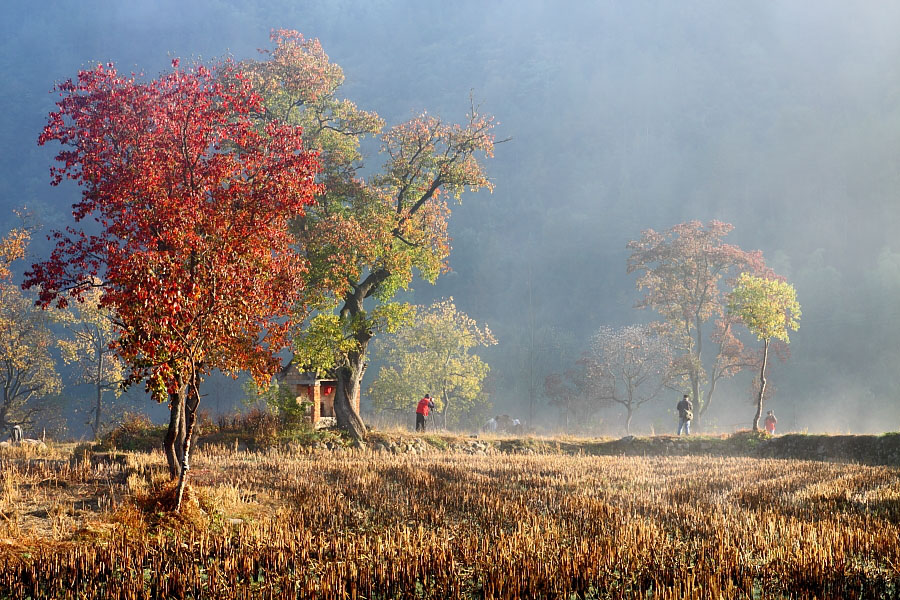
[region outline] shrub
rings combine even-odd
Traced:
[[[102,437],[100,443],[100,449],[105,450],[116,449],[138,451],[147,451],[162,447],[167,429],[167,425],[154,425],[147,415],[140,413],[125,413],[121,423]]]
[[[311,428],[303,422],[302,418],[289,414],[280,414],[266,408],[254,407],[246,413],[235,413],[228,415],[220,415],[217,424],[217,432],[223,437],[232,436],[246,440],[249,447],[264,448],[275,446],[285,441],[296,438],[297,434]]]

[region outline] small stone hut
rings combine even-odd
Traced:
[[[306,413],[306,418],[308,422],[314,425],[332,424],[336,416],[334,410],[334,399],[337,386],[337,379],[328,375],[319,378],[313,371],[301,371],[295,364],[289,363],[278,375],[279,384],[288,386],[296,398],[297,403],[305,402],[309,403]],[[355,410],[359,413],[360,405],[360,396],[358,388],[356,395],[351,402]]]

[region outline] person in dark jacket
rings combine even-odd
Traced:
[[[687,394],[684,394],[683,399],[676,405],[679,415],[679,423],[677,433],[680,436],[683,430],[685,435],[690,435],[690,426],[693,416],[693,405]]]
[[[435,407],[434,402],[428,393],[418,403],[416,411],[416,423],[415,427],[416,431],[425,431],[426,427],[427,418],[431,409]]]

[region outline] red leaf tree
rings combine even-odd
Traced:
[[[735,245],[725,243],[724,238],[734,229],[731,224],[713,220],[706,224],[696,221],[682,223],[662,232],[644,230],[640,239],[629,242],[627,246],[631,253],[627,261],[627,273],[638,272],[637,287],[646,293],[636,306],[656,310],[665,320],[657,326],[659,333],[667,337],[675,352],[670,382],[687,391],[693,397],[695,421],[699,421],[708,409],[718,382],[734,375],[745,367],[758,365],[758,353],[747,351],[733,332],[734,319],[725,311],[725,295],[741,272],[771,275],[760,251],[746,251]]]
[[[200,380],[215,369],[234,375],[247,369],[261,384],[279,367],[275,354],[288,344],[288,323],[303,284],[304,262],[293,249],[287,222],[303,215],[319,190],[314,180],[317,166],[315,154],[303,151],[300,128],[269,121],[263,128],[251,115],[266,110],[248,80],[229,62],[183,70],[173,60],[173,71],[147,83],[119,75],[111,64],[80,72],[76,80],[57,85],[61,97],[38,141],[41,145],[55,140],[64,146],[51,173],[54,186],[67,177],[83,188],[81,199],[72,207],[75,220],[95,219],[89,230],[72,228],[52,234],[57,243],[48,261],[33,265],[23,286],[40,288],[39,304],[65,306],[69,297],[79,298],[89,287],[102,286],[101,304],[115,311],[119,333],[117,349],[130,368],[129,382],[143,382],[158,401],[169,400],[171,416],[165,449],[172,478],[186,472]]]

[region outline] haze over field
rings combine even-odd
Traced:
[[[78,192],[73,186],[49,187],[48,169],[59,147],[37,147],[36,139],[54,102],[51,86],[100,61],[154,75],[169,68],[171,58],[254,57],[273,28],[295,29],[320,40],[331,59],[345,69],[344,95],[394,124],[424,110],[459,120],[468,108],[470,89],[483,110],[499,118],[498,138],[511,137],[486,164],[496,191],[465,195],[451,217],[452,269],[433,286],[418,281],[405,299],[422,305],[449,295],[471,317],[490,326],[500,343],[481,352],[491,367],[495,411],[524,416],[533,397],[543,423],[558,423],[542,392],[544,375],[569,368],[600,327],[647,322],[657,315],[631,308],[639,297],[634,275],[625,274],[626,244],[648,228],[661,230],[685,221],[718,219],[736,226],[727,240],[748,250],[761,249],[769,265],[795,285],[804,312],[799,331],[792,335],[790,360],[773,365],[770,382],[777,390],[771,402],[783,430],[878,432],[897,429],[900,422],[900,161],[900,6],[878,3],[853,6],[834,1],[807,4],[719,2],[541,2],[265,1],[53,2],[43,6],[12,0],[0,7],[0,67],[5,85],[0,90],[0,221],[4,232],[15,224],[11,210],[26,205],[46,230],[65,227]],[[725,383],[705,422],[724,431],[748,426],[752,410],[749,372]],[[645,408],[634,418],[637,431],[670,431],[676,392]],[[241,395],[239,387],[216,380],[207,388],[212,409],[226,409]],[[39,234],[30,250],[43,258],[49,247]],[[619,418],[610,411],[608,432],[618,431]],[[367,374],[364,390],[377,372],[375,364]]]

